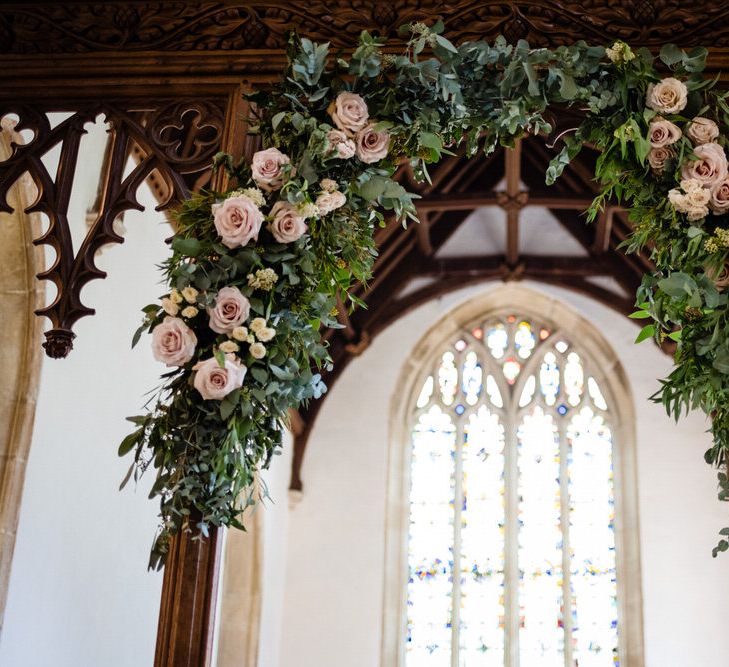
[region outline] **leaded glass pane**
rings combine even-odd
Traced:
[[[454,362],[455,358],[452,352],[445,352],[442,357],[441,364],[438,372],[439,386],[442,400],[444,404],[448,406],[452,404],[457,391],[458,381],[458,373]]]
[[[450,417],[435,404],[418,421],[413,431],[412,444],[409,534],[407,609],[406,665],[413,667],[439,667],[448,662],[451,651],[451,623],[454,474],[454,462],[456,443],[456,429]]]
[[[607,404],[598,384],[594,378],[590,377],[588,380],[588,392],[596,408],[603,410],[607,410]]]
[[[536,379],[534,375],[530,375],[527,379],[524,385],[521,396],[519,400],[519,407],[524,407],[528,405],[531,401],[535,392],[536,386]]]
[[[564,371],[564,376],[565,390],[567,394],[568,403],[573,406],[577,406],[580,402],[583,390],[584,376],[582,365],[579,355],[572,351],[568,356]]]
[[[461,559],[460,664],[464,666],[502,667],[504,659],[504,542],[505,517],[504,496],[505,492],[504,469],[504,430],[497,415],[491,413],[484,405],[476,413],[471,415],[464,426],[463,463],[463,501],[461,517]]]
[[[499,359],[503,356],[508,344],[508,336],[504,324],[498,323],[488,329],[487,336],[487,344],[490,351],[494,358]]]
[[[531,354],[536,344],[536,340],[529,322],[525,321],[521,321],[517,326],[514,338],[515,346],[518,356],[522,359],[527,359]]]
[[[521,665],[536,665],[552,667],[564,667],[564,634],[562,628],[562,544],[560,500],[560,451],[558,431],[553,417],[536,406],[523,420],[517,431],[518,444],[519,494],[518,518],[519,522],[518,548],[520,633],[519,638],[519,652]]]
[[[503,367],[503,372],[504,376],[509,384],[514,384],[519,373],[521,369],[521,365],[514,357],[510,357],[505,360]]]
[[[466,402],[470,405],[475,405],[477,402],[482,389],[483,379],[483,372],[476,353],[470,350],[466,355],[463,367],[462,376],[462,389],[466,398]]]
[[[544,357],[540,370],[539,376],[540,380],[540,387],[546,403],[550,406],[554,405],[559,391],[559,369],[556,363],[556,357],[553,352],[548,352]]]
[[[569,512],[571,589],[574,610],[573,653],[576,663],[583,667],[612,667],[618,663],[617,620],[617,600],[612,457],[612,436],[602,417],[594,414],[590,407],[584,407],[571,419],[567,431],[567,439],[570,447],[569,468],[569,483],[570,493]]]
[[[488,375],[486,383],[486,391],[492,404],[496,407],[500,408],[503,407],[503,400],[497,383],[493,375]]]
[[[428,376],[425,381],[422,388],[416,403],[416,406],[419,408],[425,407],[429,402],[433,392],[433,386],[434,384],[432,376]]]

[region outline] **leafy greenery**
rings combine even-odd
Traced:
[[[360,306],[351,289],[356,281],[368,282],[375,256],[374,229],[392,215],[401,221],[416,220],[415,197],[393,178],[398,168],[408,162],[419,179],[429,179],[428,166],[463,143],[469,155],[513,144],[519,137],[552,131],[547,112],[555,106],[577,106],[585,111],[584,121],[547,169],[546,181],[552,183],[587,142],[601,150],[595,175],[602,188],[588,214],[593,220],[609,201],[624,204],[636,231],[625,243],[628,252],[649,248],[658,270],[644,277],[634,318],[650,320],[637,338],[676,342],[676,367],[655,396],[676,419],[686,409],[699,408],[711,416],[714,445],[705,455],[708,463],[724,467],[729,459],[729,302],[717,280],[727,261],[729,237],[714,214],[690,221],[669,204],[668,193],[681,181],[681,167],[694,153],[687,137],[678,138],[662,171],[650,168],[649,126],[658,115],[645,104],[649,85],[662,80],[652,54],[617,43],[609,49],[582,43],[551,49],[531,49],[526,42],[468,42],[455,46],[443,36],[443,24],[404,26],[411,35],[403,55],[384,54],[384,40],[364,32],[351,58],[330,54],[328,46],[292,34],[288,47],[289,64],[279,85],[248,96],[256,115],[251,130],[288,157],[282,185],[246,196],[258,184],[248,162],[223,154],[216,156],[215,167],[226,170],[240,189],[226,193],[205,192],[184,203],[177,215],[179,227],[165,269],[171,296],[194,287],[194,314],[186,319],[198,338],[193,359],[164,375],[160,392],[146,414],[131,418],[137,429],[120,444],[120,455],[134,452],[128,480],[153,467],[158,473],[150,495],[160,499],[162,526],[153,549],[151,567],[163,564],[170,536],[186,528],[205,536],[210,526],[240,526],[241,510],[264,494],[256,475],[279,451],[288,411],[325,392],[319,371],[331,364],[320,330],[337,326],[337,300]],[[204,311],[215,304],[217,292],[225,286],[236,286],[251,304],[251,316],[265,319],[276,330],[263,358],[239,352],[247,371],[244,383],[220,400],[203,400],[193,384],[196,363],[213,355],[223,367],[225,339],[210,329]],[[267,222],[274,219],[276,202],[285,201],[307,218],[308,233],[293,242],[280,244],[264,224],[256,241],[232,249],[222,243],[214,222],[215,208],[229,196],[255,197]],[[661,67],[668,67],[686,83],[687,101],[680,113],[663,115],[682,125],[698,114],[712,117],[723,131],[729,126],[729,102],[702,75],[706,51],[699,48],[687,53],[668,45],[660,53]],[[373,132],[385,133],[389,142],[386,157],[373,161],[334,151],[330,133],[338,129],[332,105],[344,93],[354,93],[365,103]],[[165,309],[150,303],[133,342],[165,321]],[[334,188],[346,202],[332,210],[317,210],[318,196]],[[269,288],[257,287],[250,277],[260,270],[273,270],[278,278]],[[729,498],[726,473],[719,474],[720,498]],[[727,550],[729,542],[722,538],[714,553]],[[347,133],[354,154],[354,132]]]

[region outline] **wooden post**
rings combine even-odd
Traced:
[[[212,652],[215,623],[215,613],[221,554],[222,530],[213,528],[208,539],[193,539],[193,533],[180,532],[172,539],[164,574],[154,667],[209,667],[212,663]]]
[[[173,538],[165,567],[159,618],[156,651],[154,667],[209,667],[212,663],[212,654],[215,626],[215,619],[222,547],[222,529],[210,528],[209,539],[193,539],[194,533],[180,533]],[[251,157],[258,139],[247,137],[245,130],[246,107],[242,95],[242,86],[238,85],[229,91],[224,130],[220,142],[221,149],[237,156]],[[212,186],[216,189],[224,189],[227,185],[227,178],[223,169],[213,177]],[[198,519],[191,517],[190,524],[195,525]]]

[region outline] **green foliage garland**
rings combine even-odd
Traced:
[[[657,62],[647,50],[634,52],[620,41],[607,49],[580,43],[555,49],[531,49],[525,41],[466,42],[456,47],[443,36],[443,24],[405,26],[411,36],[403,56],[383,54],[384,41],[365,32],[351,58],[330,54],[328,46],[291,36],[288,67],[279,86],[249,96],[257,113],[253,128],[267,148],[255,155],[251,164],[221,153],[214,166],[226,169],[239,189],[225,193],[205,192],[186,201],[177,213],[178,228],[165,269],[169,290],[159,304],[149,304],[134,343],[145,329],[152,333],[155,356],[171,367],[149,411],[131,419],[137,429],[120,444],[120,456],[133,452],[134,460],[125,481],[155,467],[157,476],[149,496],[159,498],[162,523],[152,551],[151,568],[163,565],[171,535],[188,528],[205,537],[211,525],[239,527],[241,512],[265,493],[256,476],[279,452],[289,409],[321,396],[326,389],[318,372],[332,365],[319,331],[337,325],[338,297],[352,307],[360,304],[350,291],[356,281],[368,281],[376,252],[372,234],[388,215],[416,221],[414,197],[392,178],[399,166],[408,161],[419,179],[429,179],[427,166],[463,143],[469,155],[509,145],[522,136],[552,131],[545,114],[551,105],[576,106],[585,111],[584,120],[549,167],[545,178],[551,184],[586,142],[601,150],[595,175],[602,188],[587,216],[592,220],[610,198],[628,207],[635,231],[625,244],[629,253],[648,247],[658,270],[644,278],[633,317],[650,320],[637,339],[676,340],[675,368],[654,397],[677,419],[684,409],[700,408],[711,417],[714,444],[705,459],[719,468],[729,463],[729,304],[726,291],[729,244],[729,183],[724,149],[729,122],[728,97],[702,76],[707,50],[664,47]],[[720,499],[729,499],[727,475],[719,472]],[[713,553],[729,549],[723,536]],[[656,67],[673,71],[663,78]]]

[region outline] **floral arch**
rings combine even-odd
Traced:
[[[627,207],[635,230],[624,244],[628,252],[650,247],[657,271],[645,276],[637,295],[635,318],[650,320],[637,339],[676,342],[676,368],[655,396],[677,417],[684,408],[699,407],[711,416],[715,445],[705,454],[709,464],[725,466],[729,444],[729,301],[724,291],[729,232],[725,220],[729,207],[729,174],[725,149],[729,110],[724,94],[701,75],[707,50],[664,46],[657,61],[648,50],[633,51],[620,41],[607,48],[579,43],[554,49],[530,49],[526,42],[466,42],[457,46],[444,37],[441,22],[430,27],[418,22],[404,28],[412,35],[402,56],[383,53],[384,41],[365,32],[349,60],[294,34],[289,41],[289,64],[280,85],[248,96],[255,112],[250,128],[266,146],[249,161],[220,153],[215,168],[224,169],[237,185],[228,192],[206,192],[185,202],[177,214],[178,227],[164,271],[170,288],[159,303],[149,304],[135,340],[149,330],[156,357],[169,367],[157,400],[147,414],[130,418],[137,429],[121,443],[120,454],[135,453],[128,478],[156,469],[152,495],[160,498],[162,524],[150,564],[164,563],[170,536],[191,525],[205,536],[210,526],[240,526],[241,511],[264,492],[255,485],[257,469],[268,465],[280,447],[289,409],[319,397],[326,390],[318,370],[332,364],[319,331],[338,326],[337,312],[362,305],[351,285],[368,281],[376,251],[372,233],[390,214],[405,223],[417,221],[416,197],[392,177],[399,165],[409,164],[416,179],[429,179],[428,165],[462,145],[468,154],[511,145],[521,137],[552,132],[549,116],[571,107],[582,113],[580,125],[560,137],[564,148],[546,169],[546,183],[553,183],[585,143],[601,151],[594,174],[601,190],[587,213],[591,221],[610,200]],[[726,473],[719,473],[721,498],[729,494]],[[722,539],[714,552],[729,550],[729,541]]]

